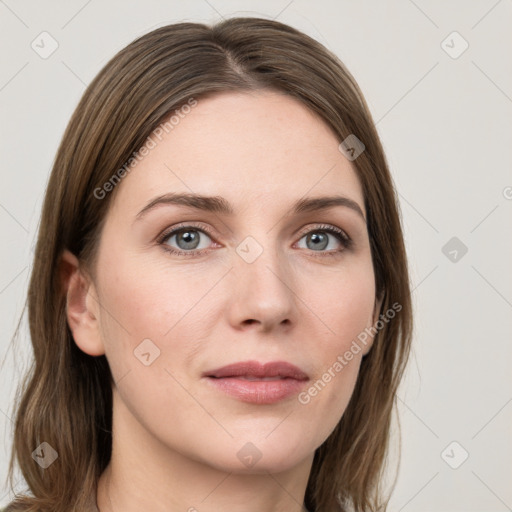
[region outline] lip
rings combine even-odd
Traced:
[[[255,361],[243,361],[212,370],[203,373],[203,377],[217,389],[244,402],[259,404],[271,404],[282,400],[298,392],[309,379],[308,375],[295,365],[284,361],[262,363]]]

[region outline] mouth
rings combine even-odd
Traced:
[[[232,364],[213,370],[204,372],[203,376],[215,389],[244,402],[256,404],[272,404],[288,398],[301,390],[309,379],[308,375],[295,365],[282,361],[270,362],[263,364],[256,361],[245,361]]]
[[[279,376],[273,377],[264,377],[262,378],[248,375],[246,376],[242,376],[234,377],[236,376],[222,377],[223,378],[237,378],[241,380],[254,381],[276,381],[281,380],[289,377],[283,377]],[[220,378],[218,377],[213,377],[213,376],[210,378]]]
[[[226,378],[233,377],[246,378],[254,380],[289,378],[297,380],[308,380],[308,375],[298,367],[290,363],[283,361],[268,362],[263,364],[256,361],[244,361],[231,364],[209,371],[203,373],[203,376],[215,378]]]

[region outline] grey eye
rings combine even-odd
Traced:
[[[342,242],[337,234],[330,233],[324,230],[318,230],[318,229],[310,232],[303,236],[299,241],[299,247],[309,249],[315,251],[334,250],[340,247],[336,243],[343,245]],[[306,241],[306,247],[300,245],[301,241],[305,239]],[[331,239],[335,243],[332,245]],[[331,247],[329,245],[331,241]]]
[[[207,242],[205,247],[199,247],[201,240],[201,235],[209,239],[208,235],[202,231],[198,229],[194,228],[181,228],[173,232],[164,240],[170,245],[172,240],[175,239],[174,243],[177,248],[184,251],[191,250],[202,249],[208,247],[209,244]]]

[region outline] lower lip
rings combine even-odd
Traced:
[[[272,404],[285,399],[299,392],[306,382],[288,378],[270,381],[251,381],[234,377],[218,378],[208,377],[207,379],[213,386],[229,395],[233,396],[242,401],[257,404]]]

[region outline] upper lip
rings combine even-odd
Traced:
[[[292,378],[298,380],[309,380],[308,375],[295,365],[284,361],[278,361],[263,363],[255,361],[243,361],[224,366],[220,368],[209,371],[203,373],[203,376],[221,378],[226,377],[249,376],[257,378],[273,377]]]

